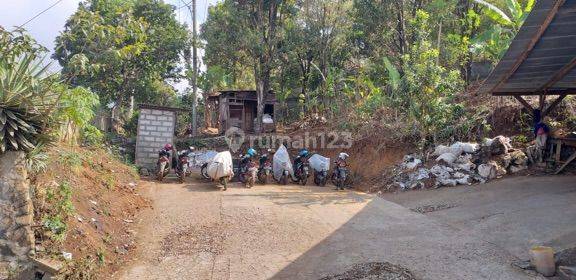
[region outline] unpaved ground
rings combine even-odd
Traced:
[[[445,188],[434,190],[405,192],[396,194],[387,194],[382,197],[388,200],[393,201],[418,212],[427,212],[426,215],[438,221],[459,229],[465,234],[476,236],[500,247],[519,258],[529,259],[528,249],[535,245],[547,245],[559,250],[576,246],[576,186],[576,176],[519,176],[493,181],[488,184],[465,187]]]
[[[336,192],[328,188],[268,185],[245,189],[236,184],[224,193],[210,184],[191,179],[188,184],[149,183],[147,194],[154,200],[154,208],[143,222],[140,232],[140,256],[123,272],[115,276],[119,279],[321,279],[349,279],[340,277],[361,264],[374,262],[385,263],[409,270],[418,279],[536,279],[509,265],[516,258],[498,247],[460,230],[436,221],[399,205],[373,196],[352,192]]]

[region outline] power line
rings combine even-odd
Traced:
[[[20,27],[21,28],[38,17],[52,8],[64,0],[59,0],[44,10],[37,14],[33,17],[18,27]]]
[[[180,1],[185,4],[181,6],[176,8],[176,10],[183,9],[181,8],[187,7],[193,2],[191,1],[187,3],[183,2],[185,1]]]

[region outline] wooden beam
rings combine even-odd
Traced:
[[[534,110],[533,107],[523,98],[520,96],[514,96],[514,98],[516,98],[525,108],[529,110],[529,111],[531,115]]]
[[[491,94],[494,96],[527,96],[544,95],[548,96],[559,95],[576,95],[576,88],[570,88],[572,89],[552,90],[548,90],[545,92],[495,92]]]
[[[558,82],[564,78],[576,65],[576,57],[574,57],[569,63],[565,65],[550,78],[544,85],[540,87],[537,91],[544,91],[551,87]]]
[[[576,159],[576,152],[574,152],[566,162],[558,169],[557,170],[554,174],[556,175],[558,174],[567,166],[573,161]]]
[[[504,83],[508,81],[511,76],[512,76],[525,60],[528,56],[534,47],[546,30],[554,18],[560,7],[564,4],[565,0],[556,0],[553,6],[548,13],[544,21],[538,30],[531,39],[527,47],[524,51],[518,58],[515,62],[512,67],[504,76],[504,77],[489,91],[493,93],[499,89]]]
[[[552,102],[542,113],[542,118],[549,114],[551,111],[552,110],[568,95],[560,95],[557,99]]]

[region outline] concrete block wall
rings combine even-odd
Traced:
[[[171,111],[155,109],[141,109],[139,114],[136,147],[136,156],[135,160],[138,167],[143,167],[153,171],[155,167],[158,156],[158,152],[165,144],[169,143],[173,144],[176,118],[175,112]]]

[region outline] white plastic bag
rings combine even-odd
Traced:
[[[316,171],[328,171],[330,168],[330,158],[324,157],[318,154],[313,154],[308,160],[309,163],[311,168]]]
[[[283,173],[283,171],[288,170],[290,175],[294,176],[293,168],[291,162],[290,157],[286,148],[284,145],[281,145],[275,153],[273,157],[273,172],[274,178],[279,181]]]
[[[216,151],[212,150],[207,150],[209,151],[195,153],[196,155],[194,164],[196,167],[200,167],[201,166],[205,163],[212,161],[213,158],[218,154]]]
[[[266,124],[272,124],[273,122],[273,121],[272,117],[268,114],[264,114],[263,117],[263,118],[262,122]]]
[[[456,155],[455,155],[452,153],[445,153],[441,155],[435,160],[438,162],[443,161],[449,165],[452,165],[456,159]]]
[[[224,151],[226,152],[221,152],[217,154],[207,166],[207,172],[210,177],[215,180],[224,177],[229,176],[233,176],[232,156],[229,151]]]
[[[476,153],[479,149],[480,148],[478,144],[474,143],[458,142],[457,142],[450,146],[450,148],[454,151],[459,151],[459,150],[469,154]]]

